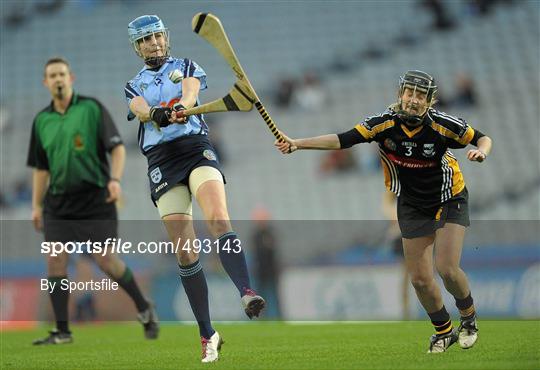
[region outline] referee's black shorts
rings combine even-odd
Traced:
[[[398,199],[397,206],[398,220],[402,235],[402,237],[408,239],[431,235],[438,229],[443,227],[447,223],[453,223],[468,227],[470,223],[468,205],[468,193],[466,187],[462,192],[444,203],[433,207],[423,207],[413,203],[402,195]]]
[[[108,193],[106,189],[96,188],[84,192],[68,195],[57,195],[47,194],[44,204],[43,223],[45,240],[65,243],[70,242],[85,242],[89,240],[92,242],[103,242],[108,238],[116,238],[118,228],[117,211],[114,203],[105,203]]]

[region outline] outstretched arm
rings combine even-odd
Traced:
[[[281,133],[286,142],[279,142],[277,139],[274,144],[283,154],[288,154],[301,149],[335,150],[341,148],[339,139],[336,134],[331,134],[308,138],[296,139],[292,139]]]
[[[315,137],[299,139],[291,139],[282,133],[282,134],[286,142],[279,142],[277,141],[273,144],[284,154],[288,154],[300,149],[334,150],[345,149],[362,142],[367,142],[367,139],[362,136],[356,128],[340,134],[329,134]]]

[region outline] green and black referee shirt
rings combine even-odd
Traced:
[[[49,193],[55,195],[66,195],[80,193],[90,189],[105,188],[109,179],[109,166],[107,155],[114,147],[122,143],[119,133],[109,113],[99,101],[93,98],[81,96],[74,93],[65,114],[61,114],[54,109],[53,102],[47,107],[38,113],[33,122],[27,165],[37,169],[47,170],[50,174]]]

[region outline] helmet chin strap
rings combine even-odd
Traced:
[[[425,111],[422,115],[418,115],[410,114],[401,107],[401,101],[400,103],[400,111],[396,112],[399,118],[407,125],[411,127],[416,127],[420,126],[423,122],[426,114],[427,112],[427,108]]]
[[[154,56],[144,57],[144,53],[142,51],[139,45],[134,44],[135,49],[138,55],[144,59],[144,63],[151,68],[156,68],[162,66],[169,57],[170,55],[170,47],[168,44],[168,36],[167,39],[167,44],[164,50],[164,55],[162,56]]]
[[[401,96],[398,101],[400,110],[396,112],[399,118],[407,125],[411,127],[416,127],[420,126],[423,122],[423,121],[428,109],[426,108],[423,114],[421,115],[416,115],[408,113],[403,107],[402,105],[402,101]],[[414,86],[413,95],[415,94],[417,86]],[[403,92],[402,90],[401,95]],[[403,89],[404,90],[405,86]]]
[[[399,118],[403,120],[406,125],[413,127],[417,127],[421,125],[423,120],[423,116],[413,115],[411,115],[406,112],[402,110],[403,111],[401,111],[397,113]]]
[[[161,56],[157,57],[149,57],[144,59],[145,64],[152,68],[156,68],[162,66],[165,62],[167,60],[168,56]]]

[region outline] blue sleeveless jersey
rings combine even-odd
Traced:
[[[193,61],[187,59],[180,59],[169,57],[165,63],[157,70],[152,70],[145,67],[132,79],[125,85],[125,94],[128,106],[128,120],[132,120],[136,117],[129,109],[130,101],[137,96],[142,96],[150,106],[167,106],[171,107],[182,97],[182,82],[175,84],[168,77],[169,73],[177,69],[181,72],[184,78],[191,77],[199,78],[201,84],[200,89],[201,91],[207,88],[205,71]],[[202,114],[189,117],[189,121],[185,124],[172,124],[166,127],[159,128],[151,121],[140,123],[138,134],[139,147],[144,154],[157,145],[182,137],[192,135],[207,135],[208,129]],[[195,106],[199,105],[198,98]]]

